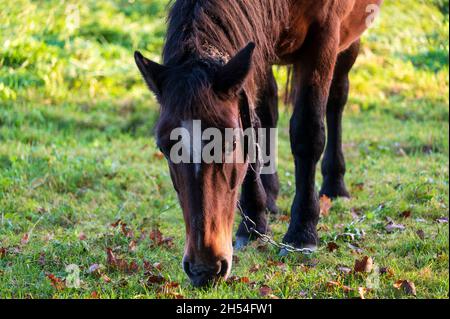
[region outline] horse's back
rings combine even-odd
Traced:
[[[320,28],[332,33],[339,32],[339,50],[342,51],[346,49],[353,43],[358,40],[373,20],[373,17],[383,0],[293,0],[291,8],[289,26],[287,31],[280,40],[279,45],[279,56],[288,56],[301,49],[309,33],[313,31],[312,28],[318,24],[326,28]]]

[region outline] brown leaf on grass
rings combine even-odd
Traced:
[[[348,294],[353,291],[353,288],[344,285],[343,287],[342,285],[342,289],[344,293]]]
[[[409,210],[405,211],[400,214],[400,217],[407,219],[407,218],[411,218],[412,214],[413,213]]]
[[[120,258],[116,257],[112,250],[109,248],[107,248],[107,263],[108,267],[124,272],[129,273],[135,273],[139,271],[139,267],[136,262],[127,263],[126,261]]]
[[[393,269],[388,267],[381,267],[379,270],[380,275],[384,275],[388,277],[393,277],[395,274]]]
[[[162,264],[158,262],[152,264],[151,262],[144,260],[143,262],[144,266],[144,269],[146,273],[152,273],[156,271],[161,271],[162,269]]]
[[[93,291],[90,295],[90,298],[93,299],[98,299],[100,298],[98,293],[97,291]]]
[[[87,239],[87,236],[82,232],[81,232],[78,237],[79,240],[83,241]]]
[[[331,290],[335,290],[333,289],[338,288],[342,285],[339,282],[335,281],[328,281],[326,284],[327,288]]]
[[[330,198],[325,195],[323,195],[320,199],[320,214],[325,217],[329,216],[330,209],[332,208],[332,202]]]
[[[119,226],[122,222],[121,218],[120,220],[119,218],[118,220],[111,224],[111,227],[115,228]]]
[[[421,229],[416,232],[416,233],[418,237],[422,240],[425,240],[426,236],[424,230]]]
[[[149,236],[151,240],[159,245],[159,243],[161,243],[163,239],[163,236],[160,230],[156,228],[150,232]]]
[[[111,227],[116,228],[120,226],[121,231],[125,237],[129,238],[133,238],[134,236],[133,232],[128,227],[126,223],[125,223],[120,219],[117,220],[117,221],[111,224]]]
[[[247,277],[230,276],[226,281],[227,284],[242,283],[246,284],[250,284],[251,282],[249,278]]]
[[[362,182],[358,183],[356,183],[352,184],[352,188],[357,191],[363,191],[365,186],[366,185]]]
[[[137,273],[139,270],[139,265],[134,261],[133,261],[128,264],[128,268],[127,271],[131,273]]]
[[[405,230],[407,228],[404,225],[395,223],[394,221],[390,221],[385,227],[385,229],[388,233],[392,233],[398,230],[401,231]]]
[[[363,259],[355,261],[354,270],[356,273],[360,272],[364,273],[368,273],[372,272],[373,268],[373,260],[371,257],[365,256]]]
[[[0,259],[5,257],[7,252],[6,248],[2,247],[0,247]]]
[[[330,230],[330,229],[327,225],[323,224],[320,224],[317,229],[318,232],[322,231],[323,232],[329,232]]]
[[[111,281],[111,280],[107,275],[103,273],[103,270],[104,266],[97,264],[92,264],[88,269],[88,273],[93,275],[97,277],[102,279],[105,283],[110,283]]]
[[[166,280],[163,276],[159,275],[158,275],[150,274],[147,279],[147,283],[151,285],[158,284],[162,284],[162,283],[166,282]]]
[[[126,223],[122,223],[121,226],[121,230],[124,236],[128,238],[133,238],[134,236],[134,234],[132,230],[128,227]]]
[[[59,278],[52,274],[47,274],[47,278],[49,279],[51,284],[55,289],[59,291],[64,289],[66,287],[65,282],[65,281]]]
[[[405,294],[410,295],[416,296],[417,294],[415,285],[412,281],[404,280],[399,280],[395,283],[394,284],[394,288],[399,289],[397,290],[402,290]]]
[[[352,251],[353,252],[357,254],[361,254],[363,252],[363,248],[362,250],[356,243],[350,244],[352,243],[347,243],[347,245]]]
[[[44,235],[43,240],[46,242],[52,241],[54,238],[54,234],[52,233],[46,233],[48,234]]]
[[[261,265],[257,264],[256,264],[252,266],[249,270],[250,273],[255,273],[261,270]]]
[[[163,153],[159,151],[157,151],[156,153],[155,151],[154,157],[159,160],[165,159],[163,158],[165,157]]]
[[[286,264],[280,261],[270,260],[267,263],[267,265],[270,267],[275,267],[279,269],[284,271],[285,269],[286,271]]]
[[[290,217],[287,215],[280,215],[278,218],[279,221],[282,222],[288,222],[290,221]]]
[[[111,282],[111,278],[109,278],[106,274],[102,274],[101,276],[102,280],[106,283],[110,283]]]
[[[22,236],[21,240],[21,244],[24,245],[28,244],[29,242],[29,235],[30,234],[26,233]]]
[[[162,233],[158,228],[154,228],[150,233],[150,235],[149,236],[154,246],[165,246],[169,248],[172,248],[174,245],[173,240],[175,240],[171,237],[164,237]]]
[[[327,248],[329,252],[333,252],[339,249],[339,245],[338,245],[334,242],[330,242],[327,244]]]
[[[273,294],[273,289],[266,285],[264,285],[259,288],[259,292],[262,297],[265,297],[270,295]]]
[[[130,242],[128,246],[128,249],[132,252],[136,252],[137,248],[137,244],[135,240],[134,240],[130,241]]]
[[[337,269],[339,272],[345,275],[347,275],[351,273],[352,271],[352,269],[348,267],[344,266],[339,266]]]
[[[177,299],[183,299],[184,297],[176,291],[179,287],[180,286],[179,283],[175,282],[168,282],[166,283],[157,289],[157,293],[166,297]]]
[[[359,287],[358,290],[359,297],[364,300],[365,298],[366,300],[365,296],[368,291],[368,289],[364,287]]]

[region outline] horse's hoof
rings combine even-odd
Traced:
[[[332,183],[330,184],[324,183],[320,192],[320,196],[326,196],[333,200],[339,198],[350,199],[351,197],[350,193],[348,191],[345,186],[344,182],[335,182],[337,183]]]
[[[248,246],[249,242],[250,241],[248,237],[236,237],[235,245],[234,246],[235,250],[241,250]]]

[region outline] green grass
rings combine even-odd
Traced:
[[[159,159],[152,134],[158,108],[139,75],[132,58],[133,50],[138,48],[158,60],[164,37],[166,0],[130,1],[70,1],[71,5],[60,1],[0,0],[0,165],[0,298],[90,298],[95,291],[100,298],[149,298],[174,296],[160,293],[159,285],[148,285],[142,268],[144,260],[162,264],[161,274],[167,280],[181,285],[170,290],[189,298],[260,298],[259,286],[266,284],[281,298],[350,298],[359,296],[357,290],[377,278],[377,274],[341,274],[338,269],[342,265],[352,268],[356,260],[370,255],[378,268],[389,267],[393,275],[379,275],[379,286],[366,294],[367,298],[412,298],[393,287],[397,279],[415,282],[418,298],[449,298],[449,227],[435,220],[448,216],[449,175],[448,16],[448,1],[386,0],[380,21],[365,36],[361,55],[352,75],[352,92],[345,119],[345,146],[348,165],[347,182],[353,195],[351,200],[334,202],[330,215],[320,220],[322,247],[343,231],[366,234],[354,242],[362,251],[354,251],[342,238],[336,241],[340,248],[332,253],[325,249],[312,256],[293,255],[281,260],[276,249],[253,246],[240,253],[232,274],[254,282],[223,283],[206,290],[192,289],[181,268],[184,237],[184,225],[165,162]],[[283,215],[287,215],[294,195],[293,166],[288,140],[289,111],[282,107],[280,130],[279,169],[282,185],[279,203]],[[118,257],[139,264],[140,270],[132,274],[106,268],[102,272],[110,281],[88,272],[92,264],[106,265],[106,248],[112,248]],[[79,265],[81,288],[55,289],[46,275],[67,278],[66,265]],[[174,237],[174,248],[154,247],[147,233],[158,226],[165,236]],[[138,238],[144,233],[135,250],[128,249],[131,239],[110,224],[121,218]],[[285,218],[273,217],[271,223],[274,237],[280,241],[287,228]],[[387,234],[385,226],[389,218],[406,226],[405,230]],[[349,293],[327,285],[332,280],[355,289]],[[349,228],[355,214],[366,216],[366,220]],[[278,75],[280,86],[284,84],[284,71],[280,68]],[[399,216],[406,211],[412,212],[410,219]],[[261,265],[259,272],[250,271],[254,265]],[[420,229],[426,236],[422,240],[417,233]],[[29,233],[28,243],[21,239]],[[269,263],[268,259],[284,264]]]

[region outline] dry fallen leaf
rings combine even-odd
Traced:
[[[123,222],[121,221],[123,220],[119,219],[117,221],[111,224],[111,227],[115,228]]]
[[[347,294],[353,291],[353,288],[344,285],[343,287],[342,285],[343,292]]]
[[[399,215],[402,217],[406,219],[411,217],[412,216],[412,212],[408,210],[403,212]]]
[[[87,239],[87,236],[82,232],[81,232],[78,237],[79,240],[83,241]]]
[[[270,267],[274,267],[278,268],[282,270],[286,270],[286,264],[280,261],[270,260],[267,263],[267,265]]]
[[[165,159],[163,158],[165,157],[163,153],[159,151],[157,151],[154,155],[155,158],[159,160]]]
[[[159,275],[155,275],[151,274],[147,279],[147,283],[152,285],[155,284],[161,284],[165,282],[166,280],[163,276]]]
[[[6,256],[7,251],[6,248],[2,247],[0,247],[0,259]]]
[[[385,227],[385,228],[388,233],[392,233],[398,230],[402,231],[406,229],[406,227],[404,225],[395,223],[394,221],[390,221]]]
[[[90,296],[92,300],[93,299],[99,299],[99,295],[97,291],[93,291]]]
[[[131,252],[136,252],[137,248],[137,244],[135,240],[133,240],[129,243],[128,248]]]
[[[262,297],[265,297],[271,295],[273,292],[272,288],[268,287],[270,286],[264,285],[260,287],[259,292]]]
[[[151,262],[145,260],[143,261],[144,267],[144,269],[146,273],[150,273],[150,274],[156,271],[158,272],[158,271],[162,270],[162,264],[158,262],[152,264]]]
[[[29,235],[30,234],[26,233],[22,236],[21,240],[21,244],[24,245],[28,244],[29,240]]]
[[[229,284],[238,283],[250,284],[251,283],[249,278],[248,277],[244,277],[232,276],[228,278],[226,282]]]
[[[329,252],[333,252],[339,249],[339,245],[338,245],[334,242],[329,242],[327,246],[327,248]]]
[[[380,275],[385,275],[390,278],[394,276],[395,274],[393,269],[388,267],[381,267],[379,270]]]
[[[330,198],[325,195],[323,195],[320,199],[320,214],[325,217],[329,216],[330,209],[332,208],[332,202]]]
[[[334,289],[339,287],[342,285],[338,282],[334,281],[328,281],[326,284],[328,289]]]
[[[250,273],[254,273],[258,272],[261,268],[261,265],[257,264],[256,264],[252,266],[249,270]]]
[[[399,280],[394,284],[394,288],[401,290],[406,294],[416,296],[417,294],[415,285],[413,282],[406,280]]]
[[[416,232],[416,233],[421,240],[425,240],[426,236],[424,231],[421,229]]]
[[[361,260],[356,260],[355,262],[354,271],[357,272],[361,272],[368,273],[372,272],[373,268],[373,259],[370,257],[366,256]]]
[[[348,267],[344,266],[340,266],[336,269],[341,273],[347,275],[351,273],[352,271],[352,269]]]
[[[61,279],[52,274],[48,274],[47,277],[50,281],[51,285],[56,289],[59,290],[63,290],[65,287],[65,282]]]
[[[367,288],[361,287],[358,288],[358,293],[361,299],[366,299],[365,296],[367,292]]]
[[[126,261],[120,258],[117,258],[113,252],[110,248],[107,248],[107,264],[110,268],[119,270],[120,271],[130,273],[135,273],[139,271],[139,267],[136,262],[132,261],[129,265]]]
[[[172,237],[164,237],[162,233],[158,228],[155,228],[151,231],[149,236],[154,246],[167,246],[165,247],[171,248],[174,246],[173,239]]]

